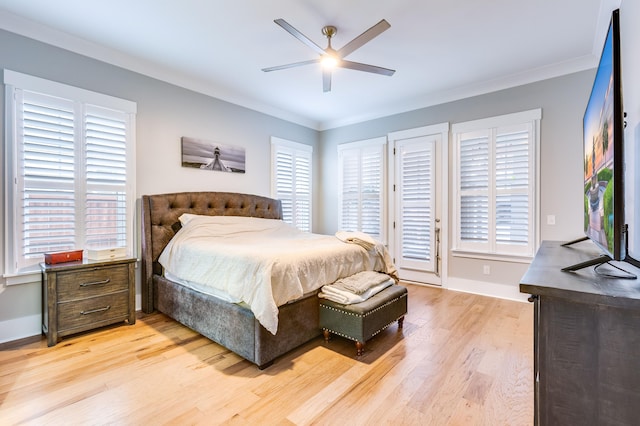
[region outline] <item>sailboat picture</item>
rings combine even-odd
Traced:
[[[226,172],[237,173],[245,173],[246,163],[246,158],[245,149],[241,147],[225,145],[212,141],[188,137],[181,137],[182,153],[182,166],[187,167]]]

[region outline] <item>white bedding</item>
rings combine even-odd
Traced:
[[[278,307],[334,281],[365,270],[373,270],[392,274],[396,271],[386,256],[380,256],[379,251],[386,250],[382,244],[375,250],[368,251],[359,245],[342,242],[334,236],[306,233],[278,220],[228,216],[201,216],[185,214],[180,217],[183,226],[168,244],[158,260],[166,271],[179,278],[222,291],[233,299],[244,302],[250,307],[256,318],[269,332],[276,334],[278,325]]]

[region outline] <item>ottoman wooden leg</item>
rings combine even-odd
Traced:
[[[356,354],[357,356],[361,356],[363,353],[365,344],[358,341],[355,341],[356,350]]]
[[[401,329],[403,328],[404,318],[404,316],[403,316],[398,319],[398,328]]]
[[[330,339],[330,332],[327,330],[323,330],[323,334],[325,342],[328,343]]]

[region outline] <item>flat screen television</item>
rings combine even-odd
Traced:
[[[595,243],[603,252],[602,256],[589,261],[563,268],[562,271],[574,271],[588,266],[602,264],[612,260],[629,262],[637,265],[637,261],[629,257],[627,251],[627,225],[625,221],[624,188],[624,138],[625,116],[623,109],[620,38],[619,10],[614,10],[612,15],[590,95],[583,118],[583,161],[584,237],[564,244],[568,245],[589,239]]]

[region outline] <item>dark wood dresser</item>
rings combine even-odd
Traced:
[[[574,272],[562,272],[562,268],[598,257],[601,253],[592,242],[588,241],[562,248],[562,243],[544,241],[520,284],[520,292],[532,295],[530,301],[534,301],[534,341],[535,425],[640,425],[640,279],[631,280],[601,277],[590,267]],[[620,266],[640,277],[640,270],[629,264],[616,262]],[[613,273],[621,272],[606,266],[606,271]]]
[[[42,310],[43,320],[42,330],[47,337],[48,346],[54,346],[60,337],[127,320],[130,325],[135,323],[135,258],[124,258],[115,260],[101,261],[91,261],[87,260],[53,265],[41,264],[43,300]]]

